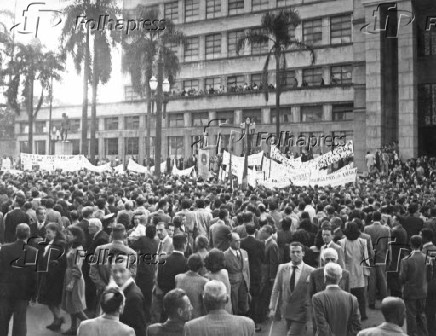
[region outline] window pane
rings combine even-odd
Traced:
[[[35,141],[35,152],[36,154],[45,155],[46,153],[46,141],[44,140],[38,140],[40,141]]]
[[[267,42],[257,43],[252,43],[251,46],[251,51],[252,55],[256,55],[266,53],[268,52],[268,42],[266,41]],[[268,33],[264,30],[260,28],[257,28],[252,30],[253,32],[258,34],[261,35],[267,34]]]
[[[251,84],[257,84],[258,86],[262,84],[262,74],[252,74],[251,77]]]
[[[244,36],[245,36],[245,32],[242,30],[238,31],[228,32],[228,55],[229,57],[238,55],[237,50],[237,46],[238,40]],[[241,55],[245,54],[244,53],[243,47],[239,52],[240,56]]]
[[[297,87],[298,85],[298,83],[295,75],[295,71],[293,70],[286,70],[280,74],[281,78],[281,84],[283,89],[287,89]]]
[[[124,129],[128,130],[132,130],[139,129],[140,116],[129,116],[127,117],[125,117],[125,122]]]
[[[353,103],[345,103],[347,104],[343,104],[333,105],[332,110],[332,117],[333,121],[338,121],[353,120]]]
[[[106,138],[105,141],[105,149],[106,155],[118,155],[118,138]]]
[[[223,123],[232,124],[234,123],[234,112],[232,111],[219,111],[221,112],[216,112],[216,118],[219,119],[219,123]]]
[[[132,86],[124,86],[124,98],[126,101],[130,101],[140,99],[140,95],[135,92]]]
[[[114,117],[112,118],[105,118],[105,130],[118,130],[118,117]]]
[[[199,19],[199,0],[186,0],[185,5],[185,21],[188,22],[194,21]]]
[[[294,122],[293,120],[291,107],[290,106],[286,107],[287,106],[283,106],[281,107],[280,108],[280,122],[283,123],[290,123]],[[271,123],[274,124],[276,123],[276,109],[271,109]]]
[[[178,17],[178,1],[174,1],[176,2],[165,3],[164,8],[164,13],[165,19],[167,19],[172,21],[175,23],[177,23]]]
[[[70,121],[69,119],[70,127],[70,132],[77,132],[79,129],[80,131],[81,121],[80,119],[71,119]],[[96,123],[97,125],[98,123],[98,119]]]
[[[184,57],[185,61],[193,61],[198,60],[199,50],[199,38],[197,37],[190,37],[192,38],[188,38],[185,47]]]
[[[301,109],[301,122],[315,122],[322,121],[323,107],[321,106],[302,106]]]
[[[308,69],[304,69],[303,72],[303,86],[315,86],[323,84],[322,83],[323,77],[323,72],[322,68],[312,68]]]
[[[277,7],[285,7],[293,5],[298,1],[294,0],[277,0]]]
[[[46,132],[46,121],[36,121],[35,124],[35,133],[37,134],[41,134]]]
[[[332,85],[336,85],[351,84],[352,82],[352,66],[350,65],[347,65],[343,66],[337,66],[331,67],[331,83]]]
[[[268,9],[269,7],[269,0],[252,0],[252,10],[255,11],[259,10]]]
[[[352,24],[350,15],[341,15],[343,16],[330,17],[330,26],[331,44],[352,43]]]
[[[214,18],[220,16],[221,12],[221,0],[207,0],[206,5],[206,18]]]
[[[257,124],[261,124],[262,119],[261,118],[261,110],[259,109],[252,109],[248,110],[243,110],[243,122],[245,122],[246,118],[250,118],[251,122],[255,122]]]
[[[303,39],[305,43],[315,45],[320,45],[322,42],[322,19],[317,19],[315,20],[311,20],[303,22]]]
[[[168,114],[168,123],[169,127],[184,127],[184,120],[183,113],[174,113],[172,114]]]
[[[212,93],[216,91],[219,91],[221,86],[221,78],[219,77],[215,77],[213,78],[206,78],[205,81],[205,90],[210,93]]]
[[[180,158],[184,156],[184,141],[183,136],[169,136],[168,139],[168,150],[169,156],[171,159]]]
[[[206,50],[205,51],[207,60],[208,59],[213,59],[221,57],[221,34],[212,34],[214,35],[210,35],[206,36],[205,42],[205,46]]]
[[[227,91],[230,92],[235,92],[239,89],[242,89],[245,81],[245,77],[242,75],[236,75],[238,76],[233,76],[227,77]]]
[[[194,80],[187,80],[183,81],[183,87],[186,92],[191,91],[198,91],[199,89],[199,81],[196,79],[192,79]]]
[[[125,155],[138,155],[139,153],[139,138],[137,137],[128,137],[124,139],[125,143]]]
[[[228,0],[228,6],[229,14],[240,14],[244,12],[244,0]]]
[[[204,126],[208,125],[209,121],[209,113],[205,112],[201,113],[193,113],[192,116],[192,126]]]

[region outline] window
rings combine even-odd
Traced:
[[[213,89],[213,90],[217,91],[220,89],[221,83],[221,78],[219,77],[215,77],[213,78],[206,78],[205,81],[205,90],[209,92],[209,90]]]
[[[209,113],[207,112],[204,112],[200,113],[192,113],[192,126],[204,126],[208,125],[209,121]]]
[[[296,40],[295,34],[296,26],[293,25],[289,25],[288,27],[288,31],[291,42],[292,41]]]
[[[99,150],[98,141],[97,139],[95,145],[96,145],[94,149],[95,149],[95,155],[98,155],[99,154]],[[91,151],[91,143],[92,142],[88,141],[88,153],[92,152]]]
[[[244,0],[228,0],[228,7],[229,13],[230,15],[235,14],[240,14],[244,12]]]
[[[26,123],[22,123],[18,124],[20,125],[20,134],[27,134],[29,130],[28,128],[28,124]]]
[[[80,154],[80,140],[78,139],[73,139],[68,141],[72,142],[72,155],[76,155]]]
[[[343,15],[330,18],[330,44],[352,43],[352,24],[350,15]]]
[[[213,59],[221,57],[221,35],[220,33],[218,34],[214,34],[206,36],[205,41],[205,49],[206,59]]]
[[[20,153],[28,153],[28,142],[26,141],[20,141]]]
[[[79,119],[71,119],[70,121],[69,119],[70,127],[70,132],[77,132],[80,128],[81,120]],[[98,126],[98,120],[96,120],[96,126]],[[98,129],[98,127],[95,128]]]
[[[151,129],[156,128],[156,115],[153,115],[149,116],[148,121],[149,119],[150,127]],[[146,124],[145,126],[147,126]]]
[[[199,1],[201,0],[186,0],[185,3],[185,21],[188,22],[199,20]]]
[[[293,70],[287,70],[281,73],[281,84],[283,89],[286,89],[296,87],[298,86],[298,83],[295,76],[295,71]]]
[[[214,18],[220,16],[221,12],[221,0],[207,0],[206,5],[206,18]]]
[[[322,19],[317,19],[315,20],[311,20],[303,22],[303,39],[305,43],[315,45],[320,45],[322,42]]]
[[[100,120],[96,119],[95,128],[97,132],[99,129],[99,121]],[[88,119],[88,129],[90,129],[91,125],[91,119]],[[60,129],[61,128],[60,123],[58,128]],[[118,125],[117,128],[118,130]]]
[[[118,130],[118,117],[113,117],[111,118],[105,118],[105,130]]]
[[[352,82],[352,67],[351,65],[348,65],[344,66],[337,66],[331,67],[331,84],[334,85],[338,85],[351,84]]]
[[[283,123],[290,123],[294,122],[293,119],[291,107],[287,107],[283,106],[281,107],[280,108],[280,122]],[[271,123],[274,124],[276,123],[276,109],[271,109]]]
[[[234,112],[232,111],[218,111],[220,112],[216,112],[216,118],[219,119],[218,124],[225,123],[232,125],[234,122]]]
[[[301,109],[301,122],[315,122],[322,121],[323,110],[323,106],[302,106]]]
[[[429,126],[436,125],[436,84],[422,84],[418,86],[418,118],[419,126]]]
[[[197,79],[193,79],[191,80],[187,80],[183,81],[183,89],[187,92],[191,90],[198,91],[199,89],[199,81]]]
[[[169,157],[172,159],[178,158],[178,159],[183,157],[184,155],[184,141],[183,136],[169,136],[168,139],[168,149]]]
[[[167,43],[165,44],[166,48],[170,49],[175,55],[178,55],[179,47],[180,46],[176,43]]]
[[[230,92],[231,92],[230,88],[233,87],[243,86],[245,81],[245,77],[242,75],[234,75],[236,76],[231,76],[227,77],[227,91]]]
[[[171,113],[173,114],[168,114],[168,126],[171,127],[184,127],[184,118],[183,113]]]
[[[332,117],[333,121],[340,121],[353,120],[353,103],[347,103],[345,104],[341,104],[333,105],[332,110]]]
[[[251,74],[250,80],[251,82],[251,84],[257,84],[259,87],[262,83],[262,74]]]
[[[105,141],[105,149],[106,155],[118,155],[118,138],[106,138]]]
[[[125,145],[125,155],[138,155],[139,153],[139,138],[137,137],[128,137],[124,139]]]
[[[250,119],[252,123],[255,122],[256,124],[260,124],[262,123],[261,114],[261,110],[259,109],[246,109],[248,110],[243,110],[242,122],[245,122],[246,118],[250,118]]]
[[[185,46],[184,56],[184,60],[187,61],[193,61],[198,60],[199,50],[199,38],[197,37],[192,37],[187,39],[187,42]]]
[[[428,30],[424,31],[424,56],[436,55],[436,30],[434,27],[430,27],[430,30]]]
[[[140,99],[140,95],[135,92],[133,88],[133,86],[124,86],[124,99],[127,101],[131,101],[135,100]]]
[[[165,3],[164,6],[164,18],[172,21],[175,23],[177,23],[178,17],[178,1],[173,1],[175,2]]]
[[[35,154],[45,155],[46,153],[46,141],[44,140],[37,140],[39,141],[35,141]]]
[[[46,132],[46,121],[36,121],[35,124],[35,133],[37,134],[41,134]]]
[[[266,42],[254,43],[252,43],[251,46],[251,53],[252,55],[256,55],[266,53],[268,52],[268,41],[264,41]],[[261,34],[261,35],[265,34],[266,36],[267,32],[266,31],[260,28],[252,29],[253,33]]]
[[[126,116],[124,120],[124,129],[127,130],[135,130],[139,129],[140,117],[138,116]]]
[[[228,32],[228,55],[229,57],[238,55],[237,45],[239,40],[240,39],[245,36],[245,32],[242,30],[238,31]],[[243,55],[243,47],[239,52],[239,53]]]
[[[337,142],[344,142],[341,144],[345,144],[348,141],[353,140],[353,130],[344,130],[342,131],[336,131],[332,132],[332,136],[335,137],[340,138],[338,137],[343,137],[340,141],[338,138]]]
[[[277,7],[286,7],[288,6],[295,5],[296,1],[294,0],[277,0]]]
[[[254,11],[268,9],[269,7],[269,0],[252,0],[252,10]]]
[[[323,72],[322,68],[312,68],[308,69],[304,69],[303,72],[303,86],[314,86],[321,85],[321,83],[323,79]]]

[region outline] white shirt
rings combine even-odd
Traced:
[[[301,275],[302,267],[303,267],[303,263],[302,262],[298,265],[295,265],[297,268],[295,270],[296,274],[295,275],[295,285],[298,282]],[[291,261],[290,266],[291,264],[290,271],[290,275],[292,278],[293,271],[294,271],[292,266],[294,266],[294,264]]]
[[[239,250],[234,250],[234,249],[230,247],[231,252],[238,258],[239,258],[239,252],[240,254]]]
[[[138,223],[135,229],[131,233],[129,236],[130,239],[137,239],[141,236],[145,236],[146,234],[146,228],[143,224],[139,223]]]

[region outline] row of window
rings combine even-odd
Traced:
[[[200,0],[185,0],[185,9],[184,18],[185,22],[191,22],[200,20]],[[221,17],[223,15],[222,10],[222,0],[205,0],[206,2],[205,11],[206,19]],[[178,24],[181,15],[179,12],[179,5],[178,1],[164,3],[164,17]],[[242,14],[245,13],[244,0],[223,0],[228,2],[228,15]],[[270,5],[268,0],[252,0],[251,3],[253,12],[263,10],[273,9]],[[296,1],[294,0],[277,0],[277,8],[292,6],[290,5],[295,5]],[[149,7],[152,8],[159,9],[157,5]]]
[[[352,43],[352,25],[351,16],[348,14],[332,17],[330,17],[330,43],[335,44]],[[314,46],[322,44],[322,24],[323,20],[319,19],[303,21],[303,41]],[[209,34],[205,36],[205,56],[207,60],[212,59],[217,59],[222,57],[222,33]],[[198,36],[194,36],[187,39],[184,51],[184,61],[197,61],[199,58],[200,40]],[[238,56],[238,52],[237,48],[238,40],[245,36],[245,30],[227,31],[227,47],[228,57]],[[253,43],[251,46],[251,55],[256,55],[263,54],[268,52],[268,42],[262,43]],[[295,28],[290,26],[290,32],[291,38],[295,38]],[[261,33],[260,27],[252,30]],[[168,46],[174,50],[178,49],[174,46]],[[243,49],[240,54],[243,55]]]

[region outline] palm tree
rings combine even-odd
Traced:
[[[301,19],[297,11],[293,9],[285,9],[277,12],[268,12],[263,15],[261,21],[261,32],[256,32],[252,31],[245,36],[239,39],[237,47],[238,52],[244,47],[246,43],[250,44],[265,43],[272,41],[272,47],[269,51],[263,68],[262,79],[262,84],[265,94],[266,100],[268,100],[268,86],[267,82],[268,76],[268,68],[271,56],[274,56],[276,64],[275,72],[276,78],[276,133],[278,138],[280,134],[280,97],[282,90],[283,81],[282,76],[287,67],[286,60],[286,52],[293,48],[302,51],[308,51],[310,55],[310,63],[312,66],[315,62],[315,54],[311,46],[291,37],[290,29],[294,29],[301,24]]]
[[[43,103],[44,91],[49,89],[51,79],[60,80],[60,74],[64,69],[64,60],[62,56],[58,55],[51,51],[45,51],[39,40],[34,40],[32,44],[15,43],[15,48],[17,49],[13,59],[9,63],[7,70],[11,77],[6,94],[8,100],[8,104],[17,114],[21,114],[21,105],[19,101],[19,93],[20,87],[23,87],[22,94],[24,101],[25,108],[28,118],[28,149],[29,153],[33,153],[33,123]],[[41,94],[36,107],[34,107],[33,96],[34,98],[34,81],[39,80],[42,89]]]
[[[123,69],[129,71],[133,88],[141,97],[146,96],[147,104],[147,119],[146,123],[147,129],[147,134],[146,138],[148,142],[146,149],[147,164],[149,165],[150,151],[150,131],[151,109],[152,99],[149,81],[152,76],[153,68],[157,68],[157,74],[161,73],[169,78],[170,83],[174,83],[174,79],[176,75],[180,70],[180,65],[176,53],[171,49],[171,45],[176,46],[180,45],[184,46],[186,42],[186,37],[182,32],[177,31],[173,22],[166,20],[165,31],[153,31],[135,30],[123,42],[124,57],[123,58]],[[160,175],[161,152],[162,136],[162,116],[157,112],[156,126],[155,172],[156,177]],[[148,9],[144,6],[138,5],[135,11],[139,17],[146,17],[153,21],[159,19],[159,11],[155,9]],[[158,91],[162,91],[162,79],[159,79]],[[158,107],[157,111],[161,111],[161,102],[158,102]],[[158,92],[158,96],[162,95]]]

